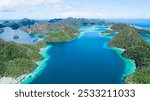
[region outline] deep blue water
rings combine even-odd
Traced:
[[[140,35],[146,39],[149,44],[150,42],[150,34],[141,33],[143,34]]]
[[[42,74],[40,75],[31,82],[33,84],[120,84],[124,82],[121,78],[125,69],[125,65],[123,60],[112,50],[107,48],[104,48],[104,45],[109,42],[112,36],[112,35],[105,37],[101,37],[103,36],[99,35],[100,31],[106,30],[107,29],[103,27],[105,26],[97,27],[99,26],[87,29],[85,27],[85,32],[83,32],[84,35],[78,39],[75,40],[70,42],[65,43],[50,43],[48,44],[53,45],[51,49],[48,50],[48,54],[49,54],[51,58],[47,61],[47,65]]]
[[[29,75],[29,77],[23,81],[23,83],[40,84],[120,84],[124,83],[124,79],[122,79],[128,75],[125,74],[127,73],[129,68],[129,74],[131,73],[130,68],[133,68],[129,66],[127,66],[126,62],[122,60],[120,56],[114,51],[112,49],[108,48],[108,43],[115,35],[116,34],[111,34],[106,36],[102,35],[101,34],[100,32],[104,31],[109,28],[106,26],[95,26],[90,28],[84,27],[82,29],[83,31],[80,38],[77,39],[70,42],[58,43],[48,43],[48,46],[52,46],[52,48],[49,48],[48,52],[47,52],[49,57],[50,56],[49,60],[45,63],[45,61],[40,63],[41,68],[43,68],[40,74],[36,75],[36,71],[34,75]],[[150,20],[139,21],[133,20],[117,20],[112,22],[124,22],[132,24],[139,28],[150,29],[150,26],[149,22]],[[150,35],[146,34],[141,34],[149,43],[150,41]],[[30,35],[31,38],[34,38],[39,37],[44,38],[36,34],[34,35]],[[45,52],[43,54],[47,55]],[[30,78],[32,77],[33,79]],[[43,67],[42,64],[43,63]]]

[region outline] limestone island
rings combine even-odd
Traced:
[[[136,72],[130,75],[129,74],[127,78],[124,78],[126,83],[144,83],[150,83],[150,45],[141,35],[141,33],[145,33],[150,34],[150,30],[139,29],[134,27],[129,24],[121,23],[114,23],[104,22],[103,20],[95,19],[74,18],[68,17],[70,18],[62,19],[54,19],[41,21],[37,20],[31,20],[26,18],[24,19],[18,20],[17,22],[5,21],[4,23],[0,24],[0,32],[1,34],[6,31],[4,29],[8,30],[9,29],[13,30],[13,32],[17,31],[22,32],[20,31],[26,32],[27,36],[26,40],[17,35],[13,36],[14,39],[20,39],[19,43],[17,40],[6,40],[5,41],[6,37],[1,36],[0,43],[1,48],[0,51],[0,83],[19,83],[24,77],[32,72],[38,64],[37,65],[37,61],[41,60],[44,58],[40,53],[40,49],[43,48],[47,47],[47,43],[50,42],[67,42],[77,38],[80,34],[79,35],[80,31],[79,29],[83,26],[87,26],[87,27],[95,25],[106,25],[110,26],[111,30],[108,30],[104,32],[102,32],[103,34],[107,33],[111,33],[118,32],[118,33],[114,38],[110,40],[109,45],[112,48],[118,48],[125,49],[121,56],[131,59],[135,61],[136,67]],[[32,42],[26,43],[24,42],[31,40],[30,41]],[[24,32],[23,35],[25,34]]]
[[[39,53],[41,48],[43,48],[47,47],[47,42],[65,42],[70,41],[77,38],[78,37],[80,32],[79,28],[84,24],[88,24],[88,25],[101,23],[101,20],[97,19],[93,20],[80,18],[79,19],[73,18],[69,17],[71,18],[63,19],[54,19],[46,21],[33,20],[27,19],[27,18],[16,21],[17,22],[5,21],[4,23],[0,24],[0,32],[1,32],[5,31],[1,28],[6,28],[6,31],[9,27],[10,28],[14,31],[13,32],[17,31],[21,32],[22,31],[26,32],[28,35],[27,40],[17,35],[13,36],[13,39],[20,39],[21,43],[15,40],[4,40],[7,39],[2,36],[0,38],[0,47],[1,45],[0,54],[0,83],[20,83],[20,81],[33,71],[37,65],[37,61],[42,60],[43,56]],[[35,41],[28,43],[24,43],[25,41],[29,41],[31,39]],[[38,42],[34,43],[36,40]]]

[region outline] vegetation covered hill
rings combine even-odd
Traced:
[[[136,28],[129,26],[124,27],[126,28],[120,29],[120,30],[118,35],[110,41],[109,45],[112,47],[116,47],[126,49],[123,54],[123,56],[124,56],[131,59],[135,60],[136,65],[137,67],[137,71],[133,74],[128,77],[127,76],[126,82],[129,83],[150,83],[150,44],[149,44],[140,36],[140,32]]]
[[[95,24],[103,24],[104,22],[103,20],[97,19],[90,19],[80,18],[76,18],[68,17],[70,18],[62,19],[56,19],[46,20],[42,21],[32,20],[25,18],[18,21],[13,22],[11,21],[5,21],[4,23],[0,24],[0,28],[8,27],[12,27],[10,28],[17,30],[15,29],[20,29],[28,33],[32,34],[39,33],[37,34],[42,34],[49,33],[54,30],[58,30],[60,26],[62,26],[66,24],[72,26],[80,27],[80,26],[84,25],[91,26]]]
[[[36,66],[36,63],[34,63],[43,57],[39,54],[39,49],[44,46],[46,41],[47,42],[60,42],[69,41],[77,37],[79,32],[78,28],[83,25],[90,26],[94,25],[95,24],[104,24],[105,22],[101,20],[97,19],[88,19],[78,18],[80,19],[72,18],[69,18],[65,19],[54,19],[47,21],[36,21],[27,19],[23,19],[17,22],[9,22],[7,21],[2,24],[0,24],[0,32],[1,32],[5,31],[1,28],[8,27],[10,27],[14,29],[20,29],[29,33],[33,33],[44,34],[48,37],[44,40],[45,42],[42,42],[36,45],[16,44],[18,43],[10,42],[6,42],[0,39],[0,77],[17,77],[27,73],[31,72],[34,67]],[[128,83],[150,83],[150,45],[141,37],[140,33],[150,33],[150,31],[146,30],[140,29],[135,28],[127,24],[119,23],[106,23],[107,24],[111,26],[111,30],[106,31],[105,33],[116,32],[120,33],[117,36],[111,40],[109,44],[111,47],[115,47],[122,48],[126,49],[124,53],[122,55],[129,58],[134,59],[137,66],[137,71],[126,79],[127,84]]]
[[[87,26],[91,26],[95,24],[102,24],[105,22],[103,20],[97,19],[92,19],[78,18],[74,18],[70,17],[66,19],[62,19],[55,23],[58,24],[63,24],[61,25],[67,24],[73,26],[83,26],[83,25]]]
[[[36,64],[35,62],[43,58],[39,53],[39,49],[42,47],[44,47],[46,42],[49,42],[55,41],[56,42],[64,41],[68,41],[73,39],[77,37],[79,32],[78,28],[74,26],[63,24],[58,24],[54,21],[55,22],[43,22],[45,21],[34,22],[33,20],[23,19],[17,23],[7,22],[7,21],[2,24],[1,26],[2,28],[6,27],[10,27],[13,28],[12,26],[16,25],[17,24],[14,29],[17,29],[18,25],[19,25],[20,30],[21,28],[25,28],[25,32],[26,31],[30,33],[35,33],[46,34],[47,36],[46,41],[44,41],[35,45],[20,44],[13,42],[6,42],[0,39],[0,77],[18,77],[24,74],[30,73],[34,68],[35,68]],[[16,37],[13,38],[17,38],[17,35]],[[55,32],[55,33],[52,32],[56,31]],[[59,19],[58,21],[60,21]],[[50,34],[47,34],[48,33]]]
[[[127,78],[126,82],[133,83],[140,83],[145,84],[145,83],[147,84],[148,83],[149,85],[150,81],[150,44],[149,44],[145,42],[146,43],[143,43],[140,45],[126,49],[126,50],[123,54],[124,56],[132,59],[136,61],[135,62],[137,66],[137,71],[133,74]]]
[[[0,48],[1,46],[0,53],[0,77],[6,76],[4,77],[17,77],[27,73],[31,72],[34,67],[36,66],[36,63],[34,63],[40,59],[42,59],[42,57],[39,53],[39,51],[40,47],[44,46],[44,43],[40,43],[36,45],[32,46],[31,45],[19,44],[12,42],[6,42],[0,39]]]
[[[129,26],[128,24],[122,23],[112,23],[110,28],[115,31],[118,32],[123,29]]]
[[[112,47],[116,47],[126,49],[130,47],[132,47],[138,45],[143,42],[145,42],[145,41],[140,35],[133,27],[127,26],[121,30],[120,31],[118,35],[110,41],[109,45]]]
[[[57,32],[53,34],[49,34],[45,40],[47,42],[60,42],[69,41],[75,38],[79,35],[79,31],[76,27],[68,25],[64,25],[63,27],[62,25],[58,31],[55,31]]]
[[[150,65],[149,67],[145,67],[137,69],[137,71],[133,74],[129,76],[126,80],[126,82],[132,84],[132,83],[135,84],[135,83],[138,84],[150,84]]]
[[[128,24],[122,23],[117,23],[109,22],[111,23],[108,22],[104,24],[107,26],[111,26],[109,27],[111,28],[101,33],[104,34],[106,34],[119,32],[123,30],[121,29],[123,29],[129,26]]]
[[[123,54],[124,56],[129,58],[135,60],[135,62],[137,65],[137,67],[143,68],[141,67],[146,67],[150,66],[150,44],[149,44],[145,42],[144,42],[140,44],[126,49],[124,53]]]
[[[105,34],[115,33],[115,31],[113,30],[107,30],[103,32],[100,33]]]

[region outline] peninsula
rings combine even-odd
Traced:
[[[63,42],[70,41],[78,37],[80,32],[79,29],[81,25],[91,25],[94,23],[100,23],[102,22],[98,20],[80,19],[69,18],[65,19],[54,19],[47,21],[42,21],[32,20],[25,18],[26,19],[22,19],[16,22],[5,21],[4,23],[0,24],[0,32],[2,33],[6,31],[4,29],[9,27],[13,29],[13,31],[17,30],[21,30],[25,32],[29,35],[36,35],[44,37],[44,40],[40,41],[36,44],[19,43],[16,41],[7,41],[3,40],[3,36],[1,37],[0,42],[1,49],[0,52],[0,79],[1,77],[0,81],[2,81],[3,82],[4,78],[12,80],[16,79],[19,81],[15,82],[17,81],[14,82],[17,83],[27,75],[25,74],[28,74],[32,72],[36,66],[37,65],[36,62],[44,58],[43,57],[40,53],[39,54],[40,49],[47,46],[46,43],[49,42]],[[11,38],[16,40],[20,39],[20,35],[15,35]],[[24,43],[24,39],[22,39],[23,41]],[[8,83],[7,82],[7,80],[6,82],[3,83]],[[37,40],[32,40],[35,41]],[[19,76],[19,80],[18,78]],[[9,81],[8,82],[9,83],[10,83]]]
[[[129,24],[123,23],[118,23],[106,22],[102,20],[96,19],[71,18],[63,19],[54,19],[46,21],[31,20],[26,18],[20,20],[16,22],[5,21],[4,23],[0,24],[0,32],[2,35],[4,31],[5,33],[6,28],[10,28],[14,31],[18,30],[21,31],[26,32],[29,36],[28,40],[31,39],[37,43],[32,44],[32,42],[30,43],[22,43],[25,41],[21,41],[23,42],[18,44],[17,39],[24,40],[24,38],[20,39],[21,35],[20,33],[11,37],[16,40],[8,41],[4,39],[3,40],[3,36],[0,37],[0,44],[1,48],[0,53],[0,81],[8,77],[16,79],[19,77],[18,82],[27,74],[31,73],[35,68],[38,64],[36,62],[43,59],[43,56],[39,53],[40,49],[47,46],[47,43],[52,42],[67,42],[77,38],[78,37],[81,30],[78,29],[82,27],[83,26],[90,27],[94,25],[105,25],[110,27],[109,29],[101,33],[104,34],[117,33],[114,38],[110,40],[109,45],[109,46],[113,48],[114,47],[120,48],[125,50],[122,55],[123,56],[131,59],[134,60],[137,68],[136,72],[127,77],[125,81],[127,83],[150,83],[150,51],[150,45],[140,34],[145,33],[150,34],[150,30],[139,29]]]
[[[149,84],[150,82],[150,49],[150,45],[141,35],[141,33],[145,33],[149,34],[149,31],[147,30],[142,29],[138,29],[127,24],[123,24],[119,23],[120,24],[113,24],[111,28],[115,31],[117,31],[119,32],[117,36],[112,39],[109,43],[110,48],[111,47],[115,47],[125,49],[124,53],[122,54],[123,56],[131,59],[134,60],[137,68],[136,72],[131,75],[130,76],[126,78],[125,82],[128,83],[138,84],[140,83],[145,84]]]

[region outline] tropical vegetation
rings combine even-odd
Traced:
[[[142,38],[140,34],[145,30],[139,30],[131,26],[127,26],[122,29],[116,29],[119,30],[119,34],[114,38],[110,41],[109,45],[112,47],[116,47],[126,49],[122,55],[135,61],[136,67],[137,67],[137,71],[133,74],[128,77],[127,76],[126,83],[150,83],[150,44],[149,44]]]
[[[35,62],[41,59],[42,59],[42,57],[39,53],[39,51],[40,47],[44,47],[46,45],[42,42],[36,45],[16,44],[18,43],[10,42],[6,42],[0,39],[0,77],[18,77],[24,74],[29,73],[33,70],[36,65],[36,63]]]

